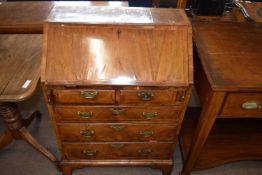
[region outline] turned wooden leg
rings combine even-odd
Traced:
[[[12,142],[13,138],[11,132],[10,131],[6,129],[4,133],[0,138],[0,149],[2,149],[3,148],[11,142]]]
[[[72,175],[72,167],[70,166],[63,166],[61,167],[62,175]]]
[[[0,115],[4,120],[7,130],[5,133],[5,135],[1,137],[0,147],[2,147],[6,145],[12,141],[12,139],[22,139],[24,140],[32,146],[38,151],[51,161],[59,170],[58,163],[58,162],[53,154],[50,152],[39,143],[36,140],[27,130],[25,125],[29,125],[32,120],[36,117],[40,117],[41,115],[39,111],[34,112],[28,119],[23,120],[21,115],[17,108],[17,106],[13,103],[0,103]]]

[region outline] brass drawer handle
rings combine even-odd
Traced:
[[[93,136],[95,133],[95,131],[93,130],[83,130],[79,132],[81,133],[80,134],[83,136],[88,138]]]
[[[115,131],[118,132],[124,129],[125,127],[126,126],[116,125],[111,125],[110,128],[111,128]]]
[[[140,131],[139,134],[143,137],[150,137],[154,135],[154,131],[150,130],[151,131]]]
[[[125,145],[123,144],[111,144],[111,147],[115,149],[119,149],[123,147]]]
[[[81,96],[87,99],[93,99],[98,95],[98,91],[81,91]]]
[[[248,101],[244,103],[243,103],[241,107],[244,109],[248,109],[246,110],[253,109],[261,109],[262,107],[261,103],[260,103],[256,101]]]
[[[112,114],[116,116],[119,115],[123,114],[125,111],[125,109],[121,108],[112,108],[110,109],[112,113]]]
[[[89,149],[85,150],[83,150],[83,154],[87,156],[95,156],[97,154],[97,150]]]
[[[87,119],[92,117],[93,113],[94,112],[87,112],[77,111],[77,113],[79,116],[80,117],[84,119]]]
[[[157,117],[158,115],[158,113],[156,112],[143,112],[142,114],[144,118],[148,119],[152,119]]]
[[[140,149],[137,151],[139,155],[144,156],[149,156],[147,155],[151,154],[152,150],[148,148],[142,148],[144,149]]]
[[[140,99],[145,101],[149,101],[150,100],[154,97],[154,93],[152,92],[148,92],[142,91],[144,92],[138,92],[138,94],[137,94]]]

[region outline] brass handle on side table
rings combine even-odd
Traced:
[[[83,130],[79,132],[81,133],[80,134],[83,136],[88,138],[93,136],[95,133],[95,131],[93,130]]]
[[[98,91],[81,91],[81,96],[87,99],[93,99],[98,95]]]
[[[144,92],[138,92],[138,94],[137,94],[140,99],[145,101],[149,101],[150,100],[154,97],[154,93],[152,92],[148,92],[142,91]]]
[[[256,101],[248,101],[244,103],[240,106],[244,109],[249,109],[247,110],[252,109],[261,109],[262,107],[261,103],[260,103]]]
[[[157,117],[158,115],[158,113],[156,112],[143,112],[142,114],[144,118],[148,119],[152,119]]]
[[[139,155],[144,156],[149,156],[147,155],[151,154],[152,150],[151,152],[151,149],[147,148],[142,148],[144,149],[140,149],[137,151]]]
[[[125,128],[124,126],[118,125],[113,125],[109,127],[111,128],[115,131],[118,132]]]
[[[154,131],[150,130],[151,131],[140,131],[139,134],[144,137],[150,137],[154,135]]]
[[[87,119],[92,117],[93,113],[91,112],[84,112],[78,111],[77,114],[78,114],[80,118]]]
[[[115,115],[115,116],[123,114],[125,111],[125,109],[121,108],[113,108],[111,109],[110,109],[113,115]]]
[[[95,156],[97,154],[97,150],[89,149],[87,150],[83,150],[83,154],[87,156]]]

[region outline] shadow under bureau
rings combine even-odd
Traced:
[[[42,63],[42,73],[41,78],[43,89],[56,133],[58,145],[61,152],[61,168],[64,175],[70,175],[73,169],[89,166],[148,166],[161,169],[163,174],[170,175],[173,167],[173,154],[177,138],[191,91],[192,81],[192,37],[190,24],[183,10],[167,9],[85,7],[73,8],[65,7],[61,8],[57,7],[52,11],[44,30],[44,45]]]

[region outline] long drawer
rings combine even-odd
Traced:
[[[59,105],[54,108],[56,119],[59,122],[96,122],[103,121],[101,122],[109,121],[107,122],[128,121],[150,121],[155,122],[157,121],[162,122],[166,120],[172,120],[174,122],[179,120],[179,110],[172,107],[126,107],[106,106],[108,107],[102,106],[91,107],[89,106],[69,106]]]
[[[95,124],[63,124],[57,125],[62,141],[70,142],[81,141],[121,141],[172,141],[176,138],[176,134],[177,126],[169,124],[137,124],[117,123],[101,124],[97,123]]]
[[[111,143],[98,143],[80,144],[70,143],[66,144],[62,144],[62,152],[64,160],[65,159],[71,160],[75,160],[82,159],[80,160],[91,159],[126,159],[124,160],[131,159],[172,159],[174,147],[173,143],[164,142],[158,143],[130,143],[122,142],[118,143],[115,142]]]

